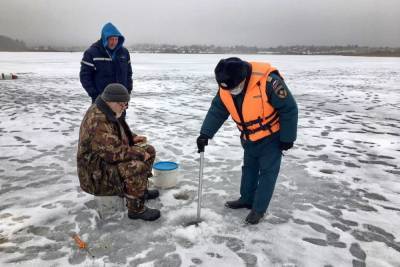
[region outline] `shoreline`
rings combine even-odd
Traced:
[[[197,52],[187,53],[171,52],[149,51],[141,51],[129,50],[130,53],[145,54],[166,54],[189,55],[193,55],[224,54],[232,54],[255,55],[286,55],[309,56],[340,56],[371,57],[400,57],[400,54],[383,54],[375,53],[365,54],[361,53],[359,54],[337,53],[267,53],[269,52],[261,53],[249,53],[238,51],[227,52],[223,53],[219,52]],[[64,51],[56,50],[58,51],[38,50],[27,50],[23,51],[0,51],[0,53],[23,53],[27,52],[42,53],[74,53],[78,52],[82,53],[85,51]]]

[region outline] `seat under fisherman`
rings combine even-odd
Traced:
[[[148,221],[153,221],[160,217],[160,210],[147,208],[144,203],[146,199],[158,198],[159,194],[158,190],[148,190],[148,178],[152,176],[151,172],[156,153],[154,148],[146,143],[146,137],[133,134],[122,115],[128,105],[130,98],[128,90],[121,84],[114,83],[107,86],[103,92],[90,107],[87,111],[80,126],[79,141],[77,161],[78,174],[81,188],[86,192],[98,196],[109,196],[116,195],[126,198],[129,219],[140,219]]]
[[[246,223],[257,224],[264,215],[271,200],[280,168],[282,151],[292,148],[297,134],[298,110],[296,102],[284,81],[278,70],[267,63],[255,62],[247,62],[235,57],[220,60],[215,69],[215,77],[220,89],[214,98],[201,127],[200,135],[197,139],[198,152],[203,152],[205,147],[229,116],[235,121],[240,132],[241,143],[244,150],[244,156],[240,189],[240,199],[226,202],[225,206],[233,209],[246,208],[251,210],[246,219]]]

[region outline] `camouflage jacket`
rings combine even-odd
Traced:
[[[95,102],[87,111],[80,126],[79,141],[77,156],[77,166],[79,179],[81,188],[88,193],[96,195],[108,195],[123,194],[123,183],[118,172],[117,163],[135,160],[144,160],[144,150],[137,146],[133,146],[133,135],[126,122],[123,118],[117,119],[112,111],[102,99],[98,97]],[[101,189],[111,187],[115,187],[115,190],[107,191]]]

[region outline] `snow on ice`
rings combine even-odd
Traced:
[[[285,154],[275,193],[266,217],[260,224],[252,226],[243,224],[248,210],[227,210],[223,205],[226,200],[238,197],[241,171],[242,155],[237,129],[232,122],[227,122],[206,149],[203,190],[202,221],[198,226],[184,227],[184,223],[193,220],[196,215],[199,156],[196,152],[195,140],[204,117],[217,88],[213,75],[214,66],[223,55],[132,54],[134,73],[134,92],[126,118],[136,133],[146,135],[158,152],[157,160],[171,160],[180,163],[180,178],[176,188],[161,191],[160,199],[149,201],[149,206],[161,209],[162,217],[157,222],[130,221],[123,211],[103,220],[99,220],[93,197],[79,190],[75,159],[80,121],[90,102],[80,85],[78,77],[81,53],[0,53],[0,71],[18,74],[19,80],[0,81],[0,266],[7,266],[176,266],[400,266],[400,185],[399,181],[400,135],[400,60],[396,58],[313,56],[243,55],[242,59],[268,61],[281,70],[299,105],[299,131],[295,148]],[[79,250],[70,236],[76,232],[88,245],[93,258],[84,250]],[[174,198],[175,194],[186,194],[184,198]]]

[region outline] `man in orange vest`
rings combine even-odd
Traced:
[[[292,148],[297,134],[298,111],[296,101],[290,92],[278,70],[267,63],[253,62],[247,62],[235,57],[220,60],[215,69],[215,77],[220,89],[212,102],[201,128],[200,135],[197,139],[198,152],[203,152],[208,140],[212,138],[230,115],[237,125],[240,132],[241,143],[244,150],[244,158],[240,189],[240,199],[226,202],[225,206],[234,209],[246,208],[251,210],[246,219],[246,223],[257,224],[264,215],[271,200],[281,163],[282,151]]]

